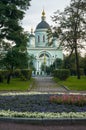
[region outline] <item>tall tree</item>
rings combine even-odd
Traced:
[[[26,53],[24,53],[20,52],[17,48],[9,51],[8,50],[8,54],[7,52],[6,55],[2,60],[4,66],[8,71],[9,69],[9,71],[8,75],[7,80],[8,85],[10,83],[10,79],[14,69],[21,68],[27,68],[28,64],[27,62],[28,60],[27,61],[28,58]]]
[[[30,1],[32,0],[1,0],[0,3],[0,45],[4,50],[2,51],[8,51],[1,61],[3,61],[3,66],[4,64],[9,71],[8,80],[7,82],[9,83],[10,82],[11,72],[12,72],[14,67],[18,66],[20,69],[22,64],[23,66],[24,67],[27,63],[27,55],[22,52],[24,52],[26,48],[27,40],[27,35],[24,31],[20,23],[20,22],[23,18],[25,13],[25,10],[29,8],[30,4]],[[12,47],[12,43],[15,44],[15,47]],[[23,61],[21,64],[21,60]],[[11,42],[11,44],[8,43]],[[7,48],[8,45],[8,50]],[[20,53],[21,51],[22,53]],[[14,60],[13,58],[14,56]]]
[[[82,44],[85,40],[86,42],[86,1],[84,0],[71,0],[70,6],[69,6],[66,8],[65,8],[64,12],[58,12],[60,11],[55,12],[54,16],[52,17],[53,21],[57,24],[54,28],[55,29],[55,33],[59,34],[59,38],[61,42],[61,46],[63,46],[66,50],[70,52],[70,57],[73,52],[75,53],[76,61],[77,77],[79,80],[80,78],[79,62],[78,53],[79,49],[83,48],[83,44]],[[59,30],[61,31],[58,31]]]
[[[25,12],[24,12],[30,5],[30,0],[1,0],[0,3],[0,41],[4,39],[10,40],[15,42],[16,45],[20,45],[21,44],[24,37],[25,36],[23,32],[23,29],[20,24],[20,20],[22,20],[24,16]],[[1,42],[0,42],[1,45],[3,43]]]

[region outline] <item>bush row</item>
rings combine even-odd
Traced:
[[[53,72],[53,76],[60,79],[61,80],[66,80],[70,75],[70,71],[67,69],[57,69],[59,70],[54,70]]]
[[[30,80],[30,79],[32,75],[32,70],[24,69],[16,69],[18,70],[14,70],[12,73],[12,77],[15,78],[20,78],[22,80]],[[3,82],[4,79],[7,79],[7,77],[10,72],[9,70],[0,70],[0,82]]]
[[[77,73],[76,69],[71,68],[70,70],[70,74],[73,76],[76,76],[77,74]],[[80,68],[80,75],[85,75],[85,72],[83,68]]]

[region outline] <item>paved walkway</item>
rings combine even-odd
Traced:
[[[33,129],[38,130],[86,130],[86,125],[34,125],[26,124],[22,123],[24,124],[18,123],[20,124],[16,123],[11,123],[13,122],[9,123],[7,122],[3,122],[1,123],[0,124],[0,130],[35,130]]]
[[[30,90],[33,92],[67,92],[67,89],[66,89],[58,84],[57,84],[53,81],[52,77],[34,77],[35,79],[35,86]]]

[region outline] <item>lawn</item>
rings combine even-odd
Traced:
[[[70,77],[65,81],[60,81],[57,79],[55,79],[56,82],[62,85],[66,86],[71,90],[77,90],[82,91],[86,91],[86,76],[81,77],[80,81],[79,79],[76,78],[78,77],[72,76]]]
[[[0,91],[7,91],[5,90],[10,91],[12,90],[13,92],[13,90],[18,91],[25,91],[29,89],[30,89],[31,84],[33,84],[34,80],[32,79],[28,81],[21,81],[21,80],[17,78],[17,80],[15,77],[13,80],[12,78],[10,84],[7,84],[5,80],[4,83],[0,83]]]

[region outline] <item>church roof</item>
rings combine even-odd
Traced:
[[[36,29],[49,29],[50,28],[49,24],[45,21],[41,21],[37,26]]]
[[[35,37],[35,35],[34,34],[30,34],[30,37]]]
[[[36,29],[49,29],[50,28],[49,24],[45,21],[46,16],[45,18],[45,13],[43,9],[42,15],[41,19],[42,17],[42,21],[37,25]]]

